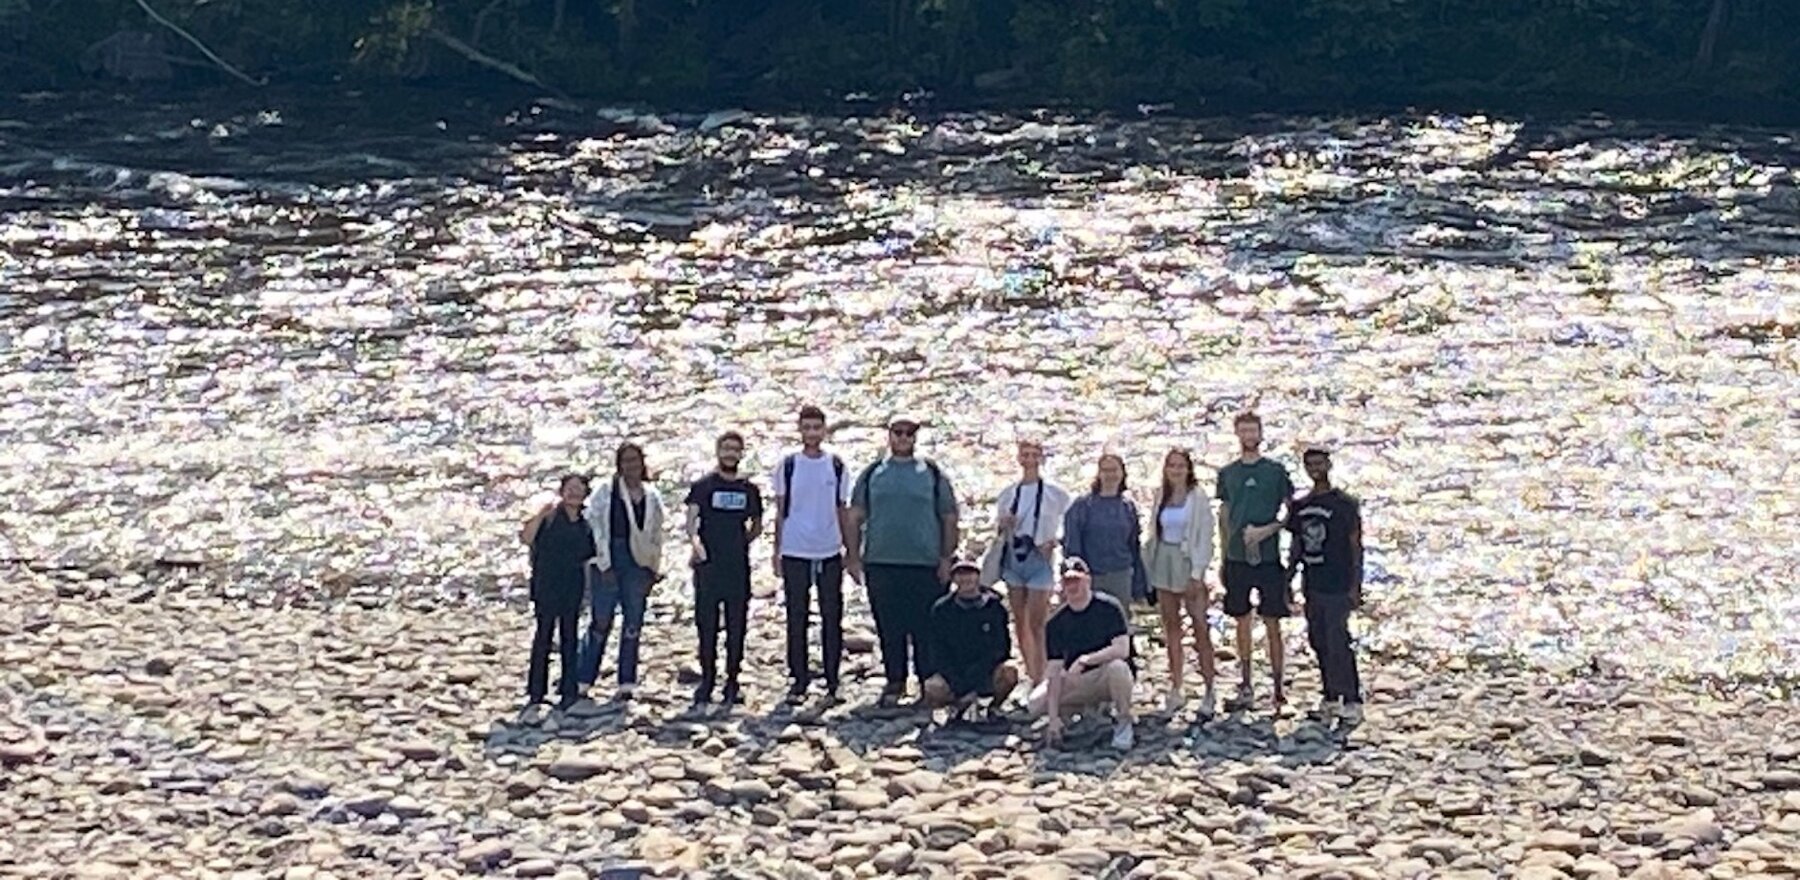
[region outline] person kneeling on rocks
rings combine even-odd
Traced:
[[[1061,578],[1063,604],[1047,621],[1045,634],[1047,662],[1045,681],[1033,690],[1029,704],[1033,716],[1048,716],[1047,739],[1051,745],[1061,743],[1065,719],[1094,710],[1108,703],[1112,705],[1114,726],[1112,745],[1123,751],[1134,745],[1133,719],[1131,703],[1135,672],[1132,647],[1124,610],[1113,596],[1094,591],[1088,566],[1080,557],[1064,559]]]
[[[1004,598],[979,584],[981,566],[964,559],[951,568],[953,590],[936,601],[931,611],[932,653],[938,670],[923,685],[923,699],[930,709],[953,707],[954,717],[961,718],[980,700],[987,697],[989,714],[1002,703],[1018,684],[1018,670],[1007,661],[1011,653],[1009,618]]]

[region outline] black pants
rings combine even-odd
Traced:
[[[696,627],[698,632],[702,691],[710,695],[717,680],[718,637],[722,618],[726,640],[726,685],[734,689],[737,685],[744,653],[750,586],[748,561],[742,564],[705,563],[694,569]]]
[[[807,654],[811,588],[817,585],[821,625],[823,674],[828,687],[835,689],[838,685],[843,649],[842,631],[843,601],[842,583],[843,571],[842,556],[821,560],[810,560],[783,556],[781,566],[787,622],[786,650],[790,678],[796,686],[804,688],[811,680]]]
[[[528,674],[528,699],[535,703],[546,698],[548,683],[548,668],[553,636],[560,650],[560,660],[558,694],[565,700],[573,700],[577,695],[578,654],[579,648],[577,633],[581,604],[578,596],[571,601],[544,602],[536,604],[536,626],[530,654]]]
[[[1309,640],[1321,670],[1324,694],[1328,700],[1342,699],[1347,703],[1362,703],[1360,680],[1348,625],[1349,616],[1352,611],[1349,594],[1307,591],[1305,606]]]
[[[869,565],[866,570],[869,597],[876,624],[885,677],[890,690],[905,688],[909,651],[913,671],[921,685],[936,672],[929,648],[929,625],[932,606],[945,592],[945,585],[939,581],[935,566]]]

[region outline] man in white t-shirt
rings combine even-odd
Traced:
[[[811,587],[818,587],[823,655],[823,671],[828,699],[837,700],[842,653],[843,579],[847,553],[855,553],[856,542],[846,542],[843,537],[850,532],[849,511],[853,477],[846,474],[843,460],[821,448],[827,427],[824,411],[810,404],[799,411],[798,423],[803,449],[783,457],[771,476],[772,492],[776,500],[774,568],[783,584],[787,619],[787,656],[791,685],[787,699],[790,704],[804,701],[811,678],[807,654]]]

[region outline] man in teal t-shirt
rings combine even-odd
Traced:
[[[905,693],[909,653],[912,669],[921,685],[935,673],[927,632],[932,605],[944,594],[953,557],[960,539],[954,488],[934,462],[914,455],[919,424],[911,419],[894,419],[889,426],[889,456],[864,470],[853,487],[852,514],[861,543],[860,561],[847,563],[848,574],[866,585],[875,619],[886,682],[881,698],[883,706],[897,705]]]
[[[1280,620],[1291,613],[1278,539],[1283,526],[1281,514],[1295,492],[1286,468],[1261,455],[1262,425],[1259,415],[1246,412],[1237,416],[1233,424],[1240,446],[1240,457],[1219,471],[1216,498],[1220,501],[1218,534],[1221,545],[1221,581],[1225,591],[1224,614],[1236,619],[1237,649],[1241,679],[1236,699],[1226,702],[1227,712],[1248,708],[1253,702],[1251,646],[1253,635],[1251,592],[1258,593],[1255,609],[1265,624],[1268,654],[1274,676],[1273,704],[1278,713],[1285,699],[1283,684],[1284,662]]]

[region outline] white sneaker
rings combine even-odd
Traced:
[[[1186,699],[1185,694],[1181,688],[1172,688],[1167,692],[1164,704],[1166,713],[1173,714],[1181,710],[1186,705]]]
[[[1129,750],[1133,747],[1135,740],[1133,725],[1129,721],[1115,724],[1111,742],[1114,749],[1121,751]]]
[[[1346,703],[1338,717],[1342,727],[1347,728],[1359,726],[1364,722],[1363,704],[1359,703]]]

